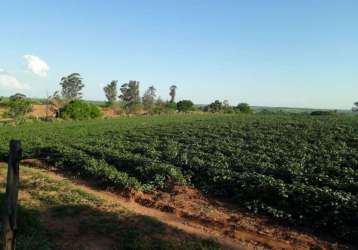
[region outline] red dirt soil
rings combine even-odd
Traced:
[[[36,118],[51,117],[55,117],[56,114],[50,109],[45,105],[33,105],[31,113],[29,115]]]
[[[52,110],[46,107],[46,105],[36,104],[37,105],[33,105],[32,110],[29,115],[29,116],[37,118],[54,117],[56,116],[55,112]],[[118,115],[116,110],[113,108],[100,108],[102,113],[104,117],[114,117]]]
[[[93,182],[89,181],[73,179],[68,177],[74,183],[88,192],[107,200],[117,203],[133,212],[143,215],[154,217],[162,222],[183,230],[191,234],[206,238],[214,237],[226,249],[320,249],[355,249],[346,245],[336,243],[325,237],[316,237],[307,230],[302,231],[289,227],[275,224],[267,218],[245,212],[228,203],[220,202],[216,200],[208,198],[195,188],[186,186],[173,186],[171,190],[167,192],[156,192],[152,194],[144,194],[140,192],[121,192],[100,190]],[[37,160],[24,160],[22,164],[47,169],[46,173],[55,178],[61,179],[66,178],[58,171],[45,165],[41,162]]]

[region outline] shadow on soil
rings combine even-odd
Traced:
[[[18,214],[18,228],[16,250],[31,250],[64,249],[68,250],[73,249],[103,250],[130,249],[200,249],[220,249],[217,243],[210,240],[203,240],[178,230],[149,217],[130,214],[122,214],[100,211],[92,207],[84,205],[56,205],[42,211],[40,210],[30,209],[19,205]],[[0,204],[3,208],[4,196],[3,192],[0,196]]]
[[[177,249],[171,245],[171,241],[164,241],[159,237],[155,236],[152,243],[148,243],[148,239],[147,230],[152,235],[165,225],[159,226],[160,222],[151,223],[147,221],[143,227],[143,235],[135,229],[135,231],[128,229],[121,230],[122,236],[118,235],[115,236],[116,240],[116,246],[120,248],[109,248],[112,249]],[[38,148],[33,151],[31,157],[38,159],[49,166],[58,166],[58,168],[64,170],[63,174],[70,176],[77,175],[85,175],[92,178],[96,181],[96,185],[100,186],[102,184],[109,184],[107,183],[100,183],[103,181],[90,174],[85,174],[79,169],[82,167],[80,162],[78,162],[74,157],[68,158],[55,148],[44,148]],[[108,159],[102,155],[95,155],[82,151],[97,160],[103,160],[121,170],[125,172],[130,170],[130,162],[122,162],[118,159],[114,158]],[[325,232],[313,230],[306,227],[301,227],[296,225],[295,229],[301,232],[315,235],[321,239],[331,242],[335,242],[337,240],[332,232]],[[289,227],[292,225],[284,221],[275,220],[265,215],[265,220],[268,224]],[[223,199],[221,204],[229,209],[237,208],[237,206],[227,205],[231,203]],[[203,248],[199,246],[200,248],[187,246],[179,249],[212,249],[205,247]],[[145,221],[149,218],[143,217],[141,218],[133,218],[134,221]],[[207,197],[214,205],[218,199],[211,197]],[[86,223],[90,226],[92,231],[94,226],[87,221]],[[107,217],[111,215],[104,215],[101,217]],[[120,241],[124,237],[126,241]],[[149,247],[153,243],[154,248]],[[105,236],[110,234],[106,231]],[[169,230],[164,228],[163,232]],[[144,241],[149,244],[149,245],[145,245]],[[103,230],[108,227],[105,225]],[[79,148],[75,148],[76,150],[80,150]],[[81,225],[86,222],[81,222]],[[130,242],[128,244],[124,242]]]

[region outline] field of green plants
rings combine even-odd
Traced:
[[[41,159],[65,171],[69,171],[84,178],[89,177],[96,178],[105,185],[123,189],[135,189],[149,192],[155,189],[167,189],[170,183],[193,185],[205,193],[227,200],[256,213],[266,214],[290,224],[307,226],[319,232],[328,232],[343,240],[358,244],[358,116],[349,116],[315,117],[303,115],[202,115],[180,115],[149,117],[117,118],[117,119],[24,124],[16,127],[4,126],[0,128],[0,152],[2,160],[7,160],[8,142],[10,138],[22,139],[25,157]]]

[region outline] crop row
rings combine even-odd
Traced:
[[[291,116],[268,115],[264,116],[212,115],[180,115],[172,116],[150,117],[46,124],[24,125],[16,128],[4,127],[0,129],[1,140],[0,155],[6,159],[7,140],[14,137],[22,139],[26,157],[41,158],[62,169],[73,172],[84,177],[90,176],[98,179],[105,185],[124,189],[129,188],[138,189],[149,192],[154,189],[165,189],[167,184],[174,181],[178,184],[194,185],[205,193],[221,198],[230,199],[234,202],[254,212],[267,214],[293,224],[307,225],[314,229],[335,233],[338,238],[357,243],[358,232],[358,119],[354,117],[310,117],[301,115]]]

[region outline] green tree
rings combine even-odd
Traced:
[[[156,97],[156,90],[154,86],[150,86],[145,92],[142,98],[142,102],[145,110],[151,110],[153,107],[155,103]]]
[[[155,102],[154,106],[152,110],[152,114],[161,114],[165,113],[166,109],[166,103],[162,100],[163,99],[159,96]]]
[[[252,113],[252,110],[250,106],[248,105],[250,104],[244,103],[239,103],[236,108],[239,112],[244,113]]]
[[[166,102],[165,106],[168,110],[169,108],[169,112],[176,111],[177,107],[176,103],[174,102],[169,102],[171,101],[167,102]]]
[[[73,100],[65,106],[62,110],[60,114],[61,117],[65,119],[69,119],[80,120],[91,119],[99,117],[102,115],[101,112],[97,106],[93,104],[84,102],[85,101],[79,100]]]
[[[9,109],[8,113],[9,117],[16,119],[21,118],[23,118],[26,114],[31,112],[32,110],[32,104],[31,100],[24,98],[20,98],[22,99],[10,99],[9,104]]]
[[[120,100],[127,106],[140,103],[139,86],[139,82],[130,80],[129,83],[126,83],[122,85],[120,89],[121,93],[121,94],[119,97]]]
[[[81,91],[85,85],[82,83],[82,79],[79,73],[73,73],[69,75],[61,78],[61,80],[60,84],[62,88],[62,97],[68,101],[76,99],[81,98],[82,94]]]
[[[119,81],[114,80],[113,81],[104,87],[103,89],[105,93],[107,99],[110,104],[114,103],[116,101],[117,95],[117,82]]]
[[[204,111],[215,112],[220,112],[223,108],[223,103],[218,100],[215,100],[214,102],[205,107]]]
[[[177,103],[177,110],[180,112],[185,112],[192,111],[194,109],[194,105],[192,101],[190,100],[182,100]]]
[[[171,87],[170,85],[170,90],[169,94],[171,98],[170,101],[172,103],[176,102],[175,101],[176,96],[176,92],[177,86],[173,85]]]

